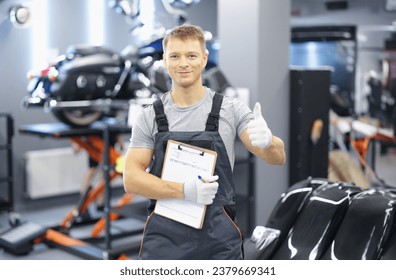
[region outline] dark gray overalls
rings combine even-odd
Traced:
[[[205,260],[214,259],[220,260],[231,259],[243,259],[242,244],[242,235],[235,222],[235,190],[232,178],[232,171],[227,153],[224,144],[218,131],[219,117],[223,96],[216,93],[213,99],[212,108],[207,120],[205,131],[187,132],[175,132],[169,131],[167,120],[161,99],[153,103],[156,116],[156,122],[158,126],[158,132],[155,136],[154,164],[150,172],[160,178],[162,169],[167,141],[170,139],[213,150],[218,153],[217,161],[214,174],[219,176],[219,189],[213,203],[207,207],[204,223],[202,229],[196,229],[153,213],[155,205],[155,200],[151,200],[148,209],[150,214],[146,222],[139,254],[139,259],[201,259]]]

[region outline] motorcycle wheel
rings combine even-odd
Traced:
[[[54,116],[60,121],[68,125],[75,127],[86,127],[90,125],[103,117],[103,112],[97,111],[92,111],[77,109],[68,109],[70,110],[65,110],[53,111]]]

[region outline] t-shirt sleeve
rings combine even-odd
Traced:
[[[233,104],[234,110],[236,118],[236,125],[237,135],[240,136],[240,135],[247,127],[249,122],[253,119],[254,119],[253,114],[250,108],[244,103],[239,99],[235,98],[234,97]]]
[[[154,111],[151,105],[142,109],[138,115],[135,123],[132,129],[132,133],[129,147],[140,148],[150,148],[154,149],[154,132],[153,134],[154,126],[154,117],[149,118],[151,117],[150,111]]]

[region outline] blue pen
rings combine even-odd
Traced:
[[[210,183],[208,180],[203,178],[202,176],[198,175],[198,179],[205,183]]]
[[[210,183],[208,180],[203,178],[202,176],[198,175],[198,179],[200,180],[204,183]],[[222,192],[219,186],[218,191],[218,192],[222,194]]]

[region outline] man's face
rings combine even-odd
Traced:
[[[172,79],[173,85],[185,88],[197,85],[202,85],[202,80],[201,76],[202,70],[206,65],[207,61],[207,55],[203,48],[198,40],[189,39],[187,40],[182,40],[173,38],[168,41],[166,49],[164,51],[164,64],[168,72]]]

